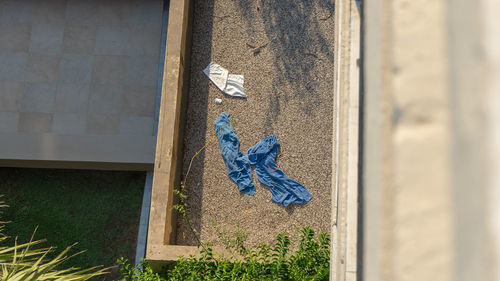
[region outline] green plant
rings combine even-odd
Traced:
[[[122,275],[121,281],[133,280],[142,281],[161,281],[166,280],[158,275],[158,274],[153,272],[153,270],[148,266],[147,262],[143,260],[134,267],[129,264],[128,259],[122,257],[116,262],[119,264]]]
[[[229,252],[229,257],[215,254],[212,245],[208,243],[202,243],[197,232],[187,214],[188,210],[186,202],[187,197],[184,193],[185,189],[184,183],[181,182],[181,189],[173,191],[179,196],[179,203],[172,207],[178,211],[184,222],[197,240],[200,250],[200,257],[181,257],[173,268],[165,271],[164,275],[167,280],[302,280],[328,280],[329,276],[330,246],[330,236],[326,233],[320,233],[317,238],[313,229],[307,226],[302,229],[298,245],[292,245],[290,238],[286,233],[278,234],[273,246],[261,242],[257,247],[248,248],[244,245],[249,234],[239,230],[239,224],[235,225],[237,230],[230,234],[226,229],[219,228],[214,220],[211,220],[221,242]],[[185,179],[189,172],[190,164]]]
[[[83,251],[72,254],[68,254],[74,245],[68,247],[53,257],[49,258],[48,255],[54,252],[54,248],[34,248],[46,240],[34,240],[35,231],[27,243],[18,244],[17,237],[14,241],[14,246],[7,245],[8,238],[3,232],[5,222],[0,222],[0,280],[18,281],[57,280],[87,280],[93,277],[105,274],[109,268],[101,269],[98,267],[92,267],[85,269],[81,269],[73,267],[62,269],[63,264],[68,260],[82,253]],[[0,208],[7,207],[0,201]]]
[[[181,257],[173,268],[167,268],[160,274],[155,274],[146,264],[142,264],[138,267],[133,268],[123,259],[118,262],[124,275],[122,281],[128,280],[147,281],[158,281],[167,280],[171,281],[190,280],[270,280],[328,280],[329,276],[330,244],[329,234],[320,233],[317,237],[311,227],[304,227],[301,231],[299,245],[293,245],[288,235],[284,233],[277,235],[276,242],[272,245],[261,243],[257,246],[252,248],[243,247],[244,251],[240,252],[243,243],[230,243],[225,245],[232,249],[235,254],[226,256],[215,253],[211,244],[206,243],[200,250],[200,256]],[[241,234],[233,234],[229,241],[234,241]]]
[[[46,258],[47,254],[52,252],[53,248],[46,248],[32,249],[32,247],[45,241],[39,240],[35,241],[31,240],[30,242],[22,244],[16,242],[14,246],[0,246],[0,265],[1,269],[0,276],[0,280],[7,280],[11,281],[18,280],[34,281],[39,280],[87,280],[95,276],[106,274],[106,269],[98,269],[98,267],[93,267],[86,269],[80,269],[72,267],[65,269],[59,268],[63,263],[69,259],[81,253],[79,252],[68,256],[68,254],[72,246],[68,247],[57,255],[55,258],[50,259]],[[1,239],[2,243],[6,238]]]
[[[199,234],[197,230],[194,228],[191,220],[187,214],[189,210],[187,206],[185,191],[185,187],[184,182],[181,181],[179,189],[174,189],[173,192],[177,195],[179,199],[179,203],[174,205],[173,206],[172,208],[178,212],[180,214],[183,221],[193,235],[193,237],[197,240],[198,244],[198,245],[203,247],[203,244],[199,238]]]
[[[246,251],[245,242],[247,239],[249,234],[240,230],[240,225],[238,222],[236,225],[236,230],[232,234],[227,231],[227,229],[218,227],[217,223],[211,218],[211,223],[216,230],[218,238],[228,251],[233,254],[237,253],[241,255],[244,255]]]
[[[310,227],[304,227],[301,232],[299,245],[296,250],[292,250],[290,239],[286,233],[282,233],[277,236],[276,241],[272,246],[262,242],[256,247],[244,250],[243,255],[226,257],[214,254],[212,247],[208,245],[207,250],[203,249],[199,258],[192,257],[182,257],[173,269],[166,271],[165,275],[167,280],[329,280],[330,240],[328,234],[321,232],[317,238],[314,232]],[[240,246],[236,245],[234,250],[240,251]]]

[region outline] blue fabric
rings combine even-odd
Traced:
[[[239,190],[247,194],[253,195],[255,191],[255,187],[252,181],[252,175],[250,163],[248,157],[239,151],[240,142],[233,129],[230,121],[228,113],[222,112],[217,119],[214,124],[222,155],[227,168],[229,177],[237,184]]]
[[[290,203],[303,203],[307,202],[312,198],[312,194],[302,185],[296,181],[289,178],[278,168],[275,160],[278,154],[280,145],[275,136],[274,135],[270,135],[248,150],[248,158],[250,162],[254,167],[259,180],[262,183],[269,186],[272,196],[272,200],[287,207]]]

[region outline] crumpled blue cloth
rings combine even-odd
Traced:
[[[279,143],[274,135],[270,135],[259,142],[248,150],[248,158],[250,162],[254,167],[259,180],[262,183],[269,186],[272,196],[272,200],[287,207],[290,203],[303,203],[307,202],[312,198],[312,194],[302,185],[296,181],[288,177],[278,168],[275,160],[278,154],[280,144]]]
[[[223,158],[227,168],[229,177],[237,184],[239,190],[247,194],[253,195],[255,191],[255,186],[252,182],[252,175],[250,163],[248,157],[239,151],[240,142],[233,129],[230,121],[228,113],[222,112],[214,123],[216,133]]]

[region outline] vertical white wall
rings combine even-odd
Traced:
[[[500,69],[500,19],[497,12],[500,11],[500,2],[493,0],[484,0],[481,6],[482,20],[480,23],[484,28],[484,42],[485,56],[487,63],[488,74],[485,89],[488,98],[488,116],[489,146],[491,150],[489,154],[490,159],[489,166],[489,202],[485,202],[490,206],[488,210],[490,213],[488,222],[489,226],[489,233],[492,244],[492,254],[493,260],[490,265],[491,270],[491,280],[500,280],[500,174],[497,172],[500,171]]]
[[[363,190],[363,280],[500,280],[500,41],[500,20],[497,14],[500,9],[500,4],[494,0],[469,1],[461,0],[436,1],[366,0],[364,12],[363,57],[364,93],[362,135],[363,152],[361,181]]]

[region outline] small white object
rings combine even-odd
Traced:
[[[244,81],[244,75],[239,75],[229,74],[227,70],[221,66],[213,62],[211,62],[203,71],[208,78],[222,91],[228,95],[235,97],[247,98],[246,94],[245,96],[243,85]]]
[[[222,100],[218,98],[216,98],[215,101],[216,104],[221,104],[222,102]]]

